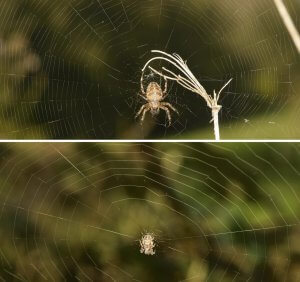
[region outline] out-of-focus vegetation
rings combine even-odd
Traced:
[[[0,201],[1,205],[0,222],[0,277],[6,281],[91,281],[198,281],[285,281],[294,282],[299,281],[300,273],[299,176],[300,159],[299,155],[300,149],[299,144],[207,144],[75,144],[32,144],[2,144],[0,170]],[[157,247],[155,256],[140,254],[138,241],[144,231],[155,232]]]
[[[148,115],[142,128],[134,118],[135,114],[144,101],[138,95],[141,66],[151,57],[150,49],[159,49],[178,53],[187,60],[192,70],[210,94],[232,76],[233,81],[222,97],[221,138],[281,138],[300,138],[300,129],[298,123],[300,62],[299,57],[279,16],[272,0],[230,1],[209,0],[199,1],[190,0],[144,1],[125,0],[119,1],[96,1],[2,0],[0,4],[1,15],[0,22],[0,137],[5,138],[102,138],[185,137],[211,139],[213,135],[210,120],[210,113],[202,99],[173,84],[169,85],[170,93],[167,99],[180,111],[179,116],[174,115],[174,125],[166,129],[166,119],[162,112],[156,119]],[[287,1],[288,9],[296,24],[300,8],[296,1]],[[157,78],[150,75],[145,84]]]

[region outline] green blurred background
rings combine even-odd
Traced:
[[[0,7],[0,138],[190,138],[213,139],[210,113],[204,101],[193,93],[189,93],[176,85],[170,83],[168,100],[178,109],[179,115],[174,114],[172,127],[167,127],[164,112],[154,119],[148,114],[143,127],[133,118],[144,101],[136,95],[140,90],[139,82],[142,66],[151,56],[150,49],[157,49],[178,53],[186,60],[195,75],[209,93],[220,88],[230,78],[234,79],[221,98],[222,109],[220,120],[222,138],[239,139],[300,139],[299,115],[300,59],[286,30],[272,0],[202,0],[142,0],[64,0],[1,0]],[[287,0],[285,4],[298,29],[300,6],[297,0]],[[160,80],[147,72],[144,84]]]
[[[197,144],[191,143],[143,143],[79,143],[2,143],[0,153],[0,201],[1,205],[0,222],[0,277],[5,281],[171,281],[300,281],[300,204],[299,182],[300,144],[260,143]],[[149,256],[140,253],[139,240],[144,232],[154,232],[157,245],[155,255]]]

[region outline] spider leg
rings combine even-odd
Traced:
[[[145,105],[141,106],[140,110],[138,112],[135,117],[136,118],[140,115],[147,105],[146,103]]]
[[[165,83],[163,93],[164,94],[168,93],[167,92],[167,80],[165,76],[164,77]]]
[[[163,95],[161,99],[161,101],[165,99],[169,94],[168,92],[167,94]],[[164,92],[163,91],[163,93],[164,93]]]
[[[161,102],[161,105],[166,106],[172,109],[172,110],[178,114],[179,114],[179,113],[176,108],[173,107],[170,103],[166,102]]]
[[[143,85],[143,74],[145,73],[142,73],[140,81],[141,92],[145,95],[146,95]]]
[[[165,84],[164,89],[162,93],[163,93],[163,95],[161,99],[162,100],[163,100],[168,96],[167,89],[167,80],[164,76]]]
[[[166,112],[168,118],[169,126],[171,125],[171,117],[169,109],[165,106],[161,105],[160,108]]]
[[[142,115],[141,122],[142,123],[143,123],[145,116],[145,115],[149,110],[150,108],[149,107],[145,107],[145,108]]]
[[[137,94],[140,96],[145,100],[147,101],[147,98],[144,96],[140,94]]]

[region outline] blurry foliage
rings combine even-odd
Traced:
[[[108,281],[180,281],[186,279],[190,281],[299,281],[300,269],[299,181],[300,153],[299,144],[191,144],[127,144],[109,143],[89,144],[61,143],[14,144],[1,144],[0,183],[0,200],[1,204],[0,225],[0,277],[7,281],[25,280],[30,281],[73,281],[77,280]],[[157,241],[156,256],[146,256],[140,253],[138,241],[144,231],[155,232]]]
[[[174,126],[166,129],[165,115],[161,114],[155,119],[148,115],[142,128],[133,117],[143,101],[138,99],[140,69],[149,57],[151,49],[160,49],[178,53],[187,60],[193,71],[209,93],[223,85],[223,80],[233,77],[232,85],[222,97],[221,138],[300,138],[300,129],[297,122],[299,103],[299,88],[300,62],[287,33],[279,18],[271,0],[235,1],[206,0],[201,2],[193,0],[141,1],[125,0],[114,2],[106,0],[97,1],[83,0],[79,1],[1,0],[0,7],[2,16],[0,20],[0,111],[0,138],[117,138],[168,137],[213,138],[210,116],[202,99],[171,83],[169,99],[180,110],[180,117],[174,117]],[[298,15],[299,7],[291,0],[288,7],[293,19]],[[148,82],[154,78],[150,76]]]

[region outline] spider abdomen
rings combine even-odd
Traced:
[[[178,113],[176,109],[169,103],[168,102],[164,102],[162,101],[166,98],[167,88],[167,81],[165,78],[165,87],[164,91],[159,84],[155,82],[150,82],[147,87],[146,92],[144,90],[143,85],[141,80],[141,89],[142,93],[146,96],[139,95],[141,96],[148,102],[142,106],[139,111],[136,115],[136,117],[142,114],[141,122],[143,122],[145,115],[147,111],[150,111],[153,116],[158,114],[160,109],[164,110],[166,112],[169,122],[169,126],[171,123],[171,117],[169,108]]]
[[[147,88],[146,93],[156,92],[160,93],[158,92],[162,92],[162,90],[159,84],[155,82],[150,82]]]
[[[163,94],[161,87],[155,82],[152,82],[148,85],[146,94],[148,102],[158,102],[162,100]]]

